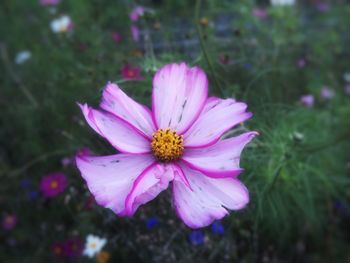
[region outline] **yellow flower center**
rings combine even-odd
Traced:
[[[157,159],[162,162],[169,162],[177,159],[182,156],[184,148],[183,145],[183,136],[176,133],[176,131],[171,131],[169,127],[166,129],[159,129],[157,132],[153,133],[153,139],[151,143],[152,152]]]
[[[54,180],[54,182],[53,180],[50,184],[51,189],[56,189],[58,186],[58,182]]]

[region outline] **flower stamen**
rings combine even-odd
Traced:
[[[156,158],[160,161],[165,162],[169,162],[177,159],[181,157],[184,149],[183,144],[183,136],[176,133],[176,131],[171,131],[169,127],[166,129],[159,129],[157,132],[153,133],[153,139],[151,143],[152,152]]]

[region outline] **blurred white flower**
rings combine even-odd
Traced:
[[[27,50],[23,50],[25,51],[22,51],[18,53],[17,54],[15,58],[15,63],[18,64],[22,64],[27,61],[27,60],[31,58],[31,52]]]
[[[279,5],[294,5],[296,1],[294,0],[271,0],[270,2],[272,3],[270,4],[274,6]]]
[[[346,82],[350,82],[350,72],[346,72],[345,74],[344,72],[344,79]]]
[[[50,25],[51,28],[53,32],[58,33],[62,33],[67,32],[73,29],[73,25],[72,21],[70,17],[66,15],[65,15],[53,20]]]
[[[85,247],[83,253],[83,255],[87,256],[91,258],[101,251],[102,247],[106,244],[107,240],[104,238],[100,238],[100,237],[89,234],[86,239]]]

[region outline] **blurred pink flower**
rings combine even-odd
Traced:
[[[2,228],[6,230],[12,230],[17,224],[17,216],[14,214],[6,214],[2,219]]]
[[[121,153],[113,155],[100,157],[80,155],[76,156],[77,167],[98,204],[110,209],[120,216],[133,216],[140,206],[154,199],[172,183],[173,203],[177,213],[187,226],[194,228],[205,227],[229,214],[228,210],[238,210],[243,208],[249,203],[249,191],[236,177],[243,171],[239,164],[242,150],[257,134],[257,132],[246,132],[237,136],[223,139],[222,136],[233,127],[250,118],[252,114],[246,111],[247,104],[230,99],[222,99],[215,97],[208,97],[208,79],[203,70],[197,67],[191,68],[184,63],[165,65],[157,71],[153,80],[152,111],[145,106],[136,102],[128,96],[114,83],[108,83],[103,93],[103,98],[100,105],[103,111],[93,109],[86,104],[80,106],[87,122],[97,133],[103,137]]]
[[[300,101],[301,104],[305,106],[311,108],[309,107],[313,107],[314,103],[314,96],[310,94],[305,95],[301,96],[299,101]]]
[[[323,88],[322,86],[321,93],[321,97],[324,99],[328,100],[333,98],[335,94],[334,95],[334,91],[326,86],[324,86]]]
[[[76,237],[75,238],[71,238],[66,240],[58,241],[54,242],[51,246],[52,253],[57,257],[60,258],[72,258],[77,257],[81,255],[83,250],[83,241]]]
[[[345,90],[346,94],[350,95],[350,84],[348,84],[345,86]]]
[[[139,28],[135,25],[131,25],[131,29],[130,27],[131,31],[132,37],[135,42],[138,42],[140,39],[140,32]]]
[[[66,188],[68,183],[67,180],[66,176],[61,172],[54,172],[42,177],[40,184],[40,189],[42,193],[45,198],[50,198],[54,197],[63,192]]]
[[[144,16],[143,15],[145,12],[145,8],[142,6],[137,6],[130,12],[129,16],[131,21],[135,22],[139,20],[140,16]]]
[[[112,39],[116,44],[117,42],[117,44],[121,42],[122,38],[120,34],[117,32],[112,32]]]
[[[46,6],[50,5],[51,6],[57,5],[62,1],[60,0],[39,0],[39,3],[42,5]]]
[[[252,12],[253,16],[254,16],[261,19],[266,19],[267,17],[267,13],[266,9],[262,8],[254,8]]]
[[[134,67],[128,64],[127,64],[123,66],[121,70],[121,74],[123,78],[123,79],[132,80],[143,80],[143,77],[141,75],[141,69],[138,67]]]

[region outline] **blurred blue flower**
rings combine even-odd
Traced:
[[[27,194],[27,198],[30,200],[34,200],[38,198],[39,194],[39,192],[34,190],[33,191],[29,191],[25,194]]]
[[[249,70],[251,70],[253,66],[251,65],[253,64],[247,63],[246,63],[243,65],[244,69]]]
[[[20,182],[21,187],[24,189],[29,189],[32,185],[32,181],[30,179],[26,178],[24,180],[23,178]]]
[[[148,219],[147,218],[146,225],[147,229],[151,230],[152,229],[156,227],[159,223],[159,221],[157,217],[152,217]]]
[[[204,234],[202,231],[196,230],[197,231],[192,231],[189,235],[189,240],[192,245],[199,245],[203,244],[205,235]]]
[[[221,223],[220,221],[215,221],[212,225],[212,231],[214,234],[223,235],[225,231],[224,227]]]

